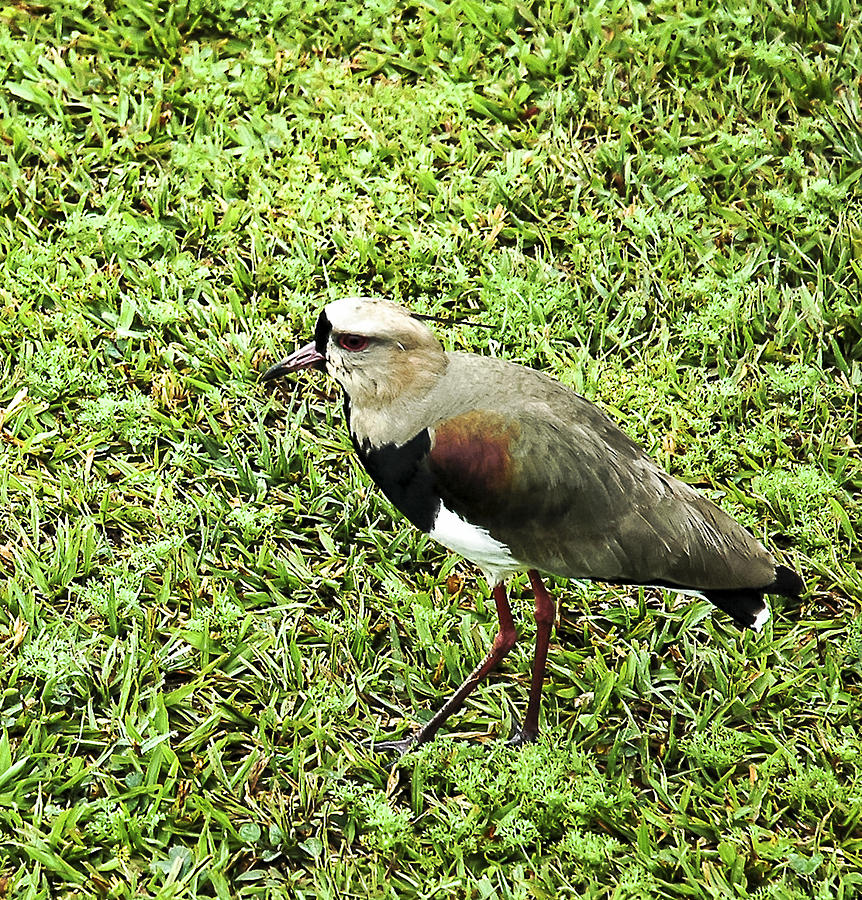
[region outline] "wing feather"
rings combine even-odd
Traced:
[[[571,420],[564,422],[544,409],[519,409],[516,417],[496,410],[473,410],[437,423],[431,430],[429,466],[437,490],[447,508],[483,528],[532,567],[565,576],[640,583],[663,583],[694,588],[750,587],[769,583],[774,575],[774,560],[753,536],[699,493],[662,470],[601,411],[577,395],[568,394]]]

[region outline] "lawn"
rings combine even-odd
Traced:
[[[862,362],[862,49],[859,7],[848,0],[681,0],[478,4],[475,0],[161,0],[0,3],[0,689],[0,898],[252,898],[850,898],[862,895],[862,467],[858,423]],[[674,474],[700,487],[806,578],[801,605],[778,602],[763,635],[741,633],[706,604],[651,591],[560,582],[540,743],[515,752],[504,741],[527,700],[533,627],[527,578],[512,585],[522,639],[510,659],[432,744],[392,765],[362,743],[424,722],[485,653],[496,628],[494,606],[478,573],[406,525],[372,486],[352,454],[335,385],[317,372],[261,387],[259,373],[310,336],[319,307],[347,293],[383,295],[451,321],[433,326],[446,346],[505,357],[546,371],[602,406]]]

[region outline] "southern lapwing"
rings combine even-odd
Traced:
[[[526,570],[534,593],[537,634],[530,692],[524,724],[511,741],[516,744],[534,740],[539,732],[540,698],[555,607],[538,572],[618,584],[659,586],[706,597],[741,626],[759,630],[770,615],[764,593],[798,597],[804,586],[798,575],[777,561],[748,531],[692,488],[663,471],[595,405],[540,372],[496,358],[445,351],[431,330],[405,309],[383,299],[347,298],[330,303],[319,315],[313,341],[264,372],[263,381],[310,367],[327,372],[343,387],[347,420],[354,446],[367,472],[391,502],[418,528],[480,567],[492,588],[500,626],[488,655],[440,710],[414,736],[376,746],[400,751],[430,740],[476,686],[511,650],[517,638],[504,583],[511,574]]]

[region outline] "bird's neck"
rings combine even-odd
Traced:
[[[386,404],[357,403],[353,398],[346,395],[345,404],[345,412],[352,437],[360,447],[377,448],[388,445],[402,446],[430,424],[430,418],[425,401],[414,399],[412,403],[406,398],[398,398]]]
[[[418,359],[414,353],[405,358],[396,373],[398,377],[385,379],[364,378],[360,381],[342,383],[345,393],[345,409],[351,433],[360,446],[378,447],[391,444],[398,445],[404,444],[434,421],[435,395],[448,365],[448,360],[442,352],[430,359]]]

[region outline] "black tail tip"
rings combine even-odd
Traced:
[[[787,567],[782,565],[777,565],[775,572],[775,579],[773,583],[764,588],[764,592],[772,594],[777,594],[797,600],[805,589],[804,583],[799,575],[795,572]]]
[[[712,590],[703,592],[704,596],[717,607],[731,616],[738,627],[743,628],[750,628],[759,632],[770,615],[770,607],[764,599],[762,590],[752,589],[737,589],[735,590]]]
[[[775,571],[775,580],[764,588],[752,589],[710,590],[703,592],[705,597],[718,607],[730,615],[739,627],[760,631],[770,615],[770,608],[764,598],[764,594],[778,594],[798,601],[801,594],[804,590],[804,583],[798,574],[785,566],[777,565]]]

